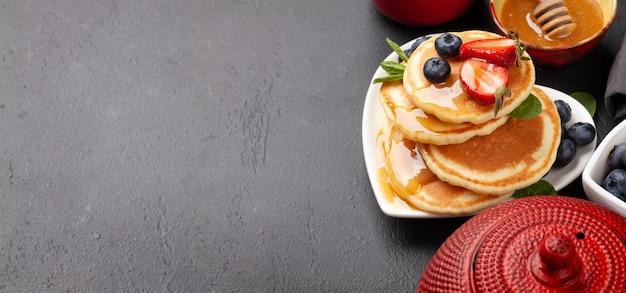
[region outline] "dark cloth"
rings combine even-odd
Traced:
[[[605,103],[609,111],[613,114],[616,121],[618,122],[624,120],[626,117],[626,38],[623,38],[621,46],[615,58],[611,68],[607,82],[607,85],[605,93]]]

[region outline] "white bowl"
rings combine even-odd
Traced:
[[[585,193],[590,200],[608,208],[626,217],[626,203],[605,190],[601,185],[602,182],[609,172],[609,168],[607,162],[608,156],[614,146],[620,143],[626,142],[626,121],[623,121],[609,132],[596,149],[583,170],[582,177],[582,182]]]

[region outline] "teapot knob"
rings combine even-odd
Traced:
[[[560,234],[554,234],[548,236],[541,242],[539,247],[532,256],[531,263],[531,271],[536,278],[543,283],[552,287],[567,286],[571,285],[575,280],[580,270],[580,261],[575,249],[574,244],[570,237]]]

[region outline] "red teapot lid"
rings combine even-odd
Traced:
[[[506,202],[486,210],[470,219],[456,230],[441,246],[425,270],[416,292],[626,292],[626,218],[597,204],[577,198],[562,196],[534,196]]]

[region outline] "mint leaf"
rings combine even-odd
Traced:
[[[540,100],[534,95],[530,94],[527,99],[526,99],[515,109],[509,114],[509,116],[520,119],[529,119],[534,117],[540,114],[542,110],[542,105]]]
[[[396,62],[390,61],[382,61],[380,65],[382,69],[386,71],[389,75],[403,74],[405,69],[405,66]]]
[[[390,81],[399,80],[403,79],[404,71],[406,67],[405,65],[397,62],[391,61],[381,61],[380,66],[389,76],[374,79],[373,84]],[[386,38],[387,42],[392,49],[406,62],[408,62],[408,58],[404,52],[399,45],[392,41],[388,38]]]
[[[556,195],[558,194],[554,187],[548,182],[544,180],[541,180],[523,189],[518,190],[514,192],[513,197],[516,198],[520,198],[538,195]]]
[[[596,111],[597,106],[597,102],[594,96],[587,92],[575,92],[570,94],[570,96],[577,100],[579,102],[585,107],[592,117],[593,117]]]
[[[398,74],[396,75],[390,75],[383,77],[374,79],[373,83],[376,84],[376,83],[392,81],[399,80],[403,79],[404,74]]]
[[[399,45],[387,37],[386,40],[389,45],[393,50],[396,54],[397,53],[404,62],[408,62],[408,58],[404,52]]]

